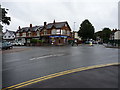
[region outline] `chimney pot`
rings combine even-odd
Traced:
[[[55,23],[55,20],[52,22]]]
[[[44,26],[48,25],[47,24],[47,22],[44,22]]]
[[[21,29],[19,25],[18,29],[20,30]]]
[[[30,24],[30,28],[32,28],[32,24]]]

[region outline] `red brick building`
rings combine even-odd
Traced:
[[[69,25],[68,26],[68,22],[55,22],[55,21],[54,19],[53,23],[48,23],[47,25],[47,22],[44,22],[44,26],[32,26],[32,25],[31,23],[29,27],[25,27],[21,28],[20,25],[16,33],[16,41],[19,42],[19,41],[25,44],[26,45],[30,44],[31,42],[30,43],[31,39],[35,38],[33,39],[38,39],[44,41],[44,44],[52,45],[50,44],[57,45],[66,45],[68,41],[72,36],[71,29]]]
[[[17,42],[21,42],[25,44],[26,45],[31,43],[30,40],[34,38],[35,39],[40,39],[40,32],[42,27],[43,29],[43,26],[32,26],[32,24],[30,24],[30,27],[25,27],[21,28],[20,25],[16,33],[16,40]]]
[[[55,22],[55,21],[54,19],[53,23],[48,23],[47,25],[47,22],[44,22],[44,25],[41,31],[41,39],[45,41],[46,43],[50,44],[59,45],[63,45],[67,44],[68,40],[68,39],[72,37],[71,33],[71,29],[68,23],[69,22]]]

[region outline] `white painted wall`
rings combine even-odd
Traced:
[[[22,33],[22,37],[26,37],[26,32],[24,33]]]
[[[116,31],[114,34],[114,39],[116,40],[120,39],[120,31]]]
[[[16,33],[16,37],[19,37],[20,34],[18,33]]]
[[[13,33],[12,35],[8,32],[7,32],[3,35],[3,39],[15,39],[15,35]]]
[[[40,36],[40,32],[38,30],[37,32],[37,36]]]
[[[74,38],[81,40],[80,36],[79,38],[77,31],[76,33],[75,31]]]

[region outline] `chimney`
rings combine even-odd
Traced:
[[[48,25],[47,24],[47,22],[44,22],[44,26]]]
[[[18,29],[19,30],[22,28],[19,26]]]
[[[32,24],[30,24],[30,28],[32,28]]]
[[[55,20],[52,22],[55,23]]]

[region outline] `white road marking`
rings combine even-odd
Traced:
[[[52,54],[50,55],[43,56],[39,57],[29,59],[31,60],[35,60],[43,58],[53,57],[58,56],[63,56],[65,54]]]
[[[33,60],[37,58],[32,58],[29,60]]]

